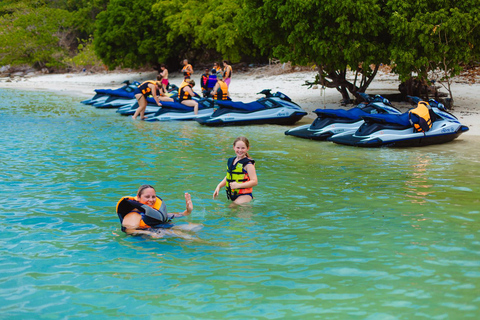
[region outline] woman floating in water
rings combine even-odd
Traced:
[[[189,216],[193,210],[193,206],[190,194],[185,192],[186,210],[180,213],[167,213],[166,206],[162,199],[157,196],[154,188],[149,185],[142,185],[138,190],[136,197],[123,197],[117,204],[116,210],[122,226],[122,231],[131,234],[144,234],[158,236],[161,229],[174,228],[186,230],[190,230],[193,228],[183,228],[175,226],[170,223],[172,219],[178,217]]]
[[[227,160],[227,172],[226,176],[217,186],[213,194],[213,198],[217,197],[221,188],[225,186],[226,188],[227,198],[231,200],[236,204],[241,204],[249,202],[253,199],[252,188],[258,184],[256,172],[254,164],[256,162],[248,156],[249,142],[246,137],[239,137],[234,140],[233,146],[236,156]]]

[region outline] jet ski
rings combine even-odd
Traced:
[[[212,99],[208,99],[204,98],[200,99],[197,97],[193,98],[198,102],[198,115],[195,115],[192,107],[186,106],[177,101],[172,102],[168,102],[162,101],[162,105],[153,115],[146,118],[145,121],[178,121],[193,120],[199,117],[208,117],[213,113],[214,103]]]
[[[335,134],[346,132],[355,132],[364,122],[362,116],[373,114],[401,114],[401,112],[396,108],[386,99],[379,95],[372,97],[364,93],[359,93],[365,102],[363,102],[348,110],[340,109],[317,109],[313,112],[317,113],[317,117],[312,124],[303,125],[286,131],[285,134],[302,138],[317,140],[325,140]]]
[[[131,83],[127,80],[122,83],[126,83],[123,87],[116,89],[95,89],[96,94],[93,98],[82,101],[82,103],[92,105],[98,108],[117,108],[121,106],[134,103],[135,98],[133,93],[140,83],[136,81]]]
[[[182,104],[177,100],[177,92],[174,90],[169,92],[174,101],[160,101],[163,106],[158,106],[152,96],[147,98],[147,106],[145,110],[145,115],[151,115],[145,120],[150,121],[184,120],[193,120],[197,115],[194,114],[193,107],[189,107]],[[204,98],[200,98],[198,94],[192,98],[198,102],[199,109],[198,114],[203,116],[210,115],[213,111],[213,102],[209,103]],[[133,115],[138,107],[138,103],[137,104],[120,107],[116,112],[123,115]],[[174,88],[179,88],[175,86]]]
[[[215,100],[215,110],[211,116],[200,116],[194,119],[202,125],[213,126],[238,125],[261,124],[294,124],[308,113],[303,110],[287,96],[281,92],[277,92],[272,94],[270,89],[266,89],[258,93],[266,96],[255,101],[247,103],[225,100]]]
[[[328,140],[338,144],[349,145],[363,147],[410,147],[444,143],[453,140],[463,133],[470,129],[466,126],[461,124],[455,116],[450,113],[445,109],[444,105],[432,99],[427,103],[416,97],[411,99],[419,105],[423,104],[427,107],[428,121],[427,121],[413,112],[417,109],[412,109],[405,113],[399,115],[395,114],[380,114],[363,116],[364,122],[355,133],[348,132],[342,133],[331,136]],[[422,124],[426,123],[431,126],[424,129]]]

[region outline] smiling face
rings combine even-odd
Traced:
[[[242,141],[240,140],[236,142],[233,148],[235,153],[238,158],[243,158],[247,156],[247,151],[248,153],[249,147]]]
[[[139,202],[140,202],[149,206],[153,207],[156,201],[156,193],[154,189],[152,188],[147,188],[143,190],[139,196],[137,196]]]

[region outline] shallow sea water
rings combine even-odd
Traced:
[[[464,136],[449,144],[413,149],[362,149],[287,137],[283,133],[288,127],[266,126],[207,128],[192,122],[148,123],[117,115],[114,110],[102,110],[80,104],[81,98],[42,92],[23,92],[0,89],[0,139],[2,148],[0,188],[0,318],[11,319],[123,318],[176,319],[461,319],[480,317],[480,142]],[[201,230],[188,233],[188,237],[167,236],[159,239],[127,236],[121,232],[114,206],[121,196],[134,195],[138,186],[145,183],[153,184],[172,212],[184,210],[183,192],[191,192],[195,208],[191,216],[180,220],[204,225]],[[260,183],[254,189],[255,201],[249,206],[231,208],[223,195],[217,200],[210,199],[216,184],[223,178],[226,159],[234,154],[230,144],[238,135],[246,135],[251,141],[251,155],[255,160]]]

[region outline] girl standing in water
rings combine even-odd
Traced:
[[[233,147],[236,156],[227,160],[227,172],[226,176],[217,186],[213,194],[213,198],[217,197],[221,188],[226,186],[227,198],[237,204],[241,204],[250,202],[253,199],[252,188],[258,184],[256,172],[254,164],[256,162],[248,156],[249,142],[246,137],[239,137],[234,140]]]

